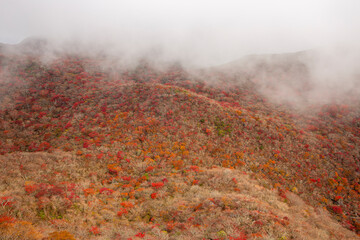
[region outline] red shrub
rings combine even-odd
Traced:
[[[0,206],[4,206],[2,207],[6,206],[11,207],[14,203],[15,202],[9,200],[13,197],[9,196],[3,196],[5,197],[1,197],[0,200]]]
[[[157,189],[161,188],[165,185],[164,184],[163,182],[155,182],[157,183],[152,183],[151,186]]]
[[[155,199],[157,197],[157,193],[152,193],[151,196],[152,199]]]
[[[9,216],[5,215],[0,215],[0,224],[5,223],[11,223],[15,221],[15,219]]]
[[[342,206],[331,206],[331,208],[333,211],[334,212],[337,214],[342,214],[343,212],[342,208],[340,207]]]
[[[99,235],[100,233],[100,231],[98,227],[96,226],[94,226],[90,228],[89,232],[95,235]]]
[[[113,193],[114,191],[114,190],[107,188],[103,187],[105,188],[101,188],[99,191],[99,193],[107,192],[105,193],[108,195],[109,195]]]
[[[152,171],[154,168],[153,166],[148,166],[150,167],[147,167],[145,171],[148,172]]]
[[[117,213],[117,215],[121,217],[123,215],[128,213],[127,209],[123,208],[121,208]]]
[[[145,236],[145,234],[140,232],[141,233],[136,234],[135,236],[140,238],[144,238]]]

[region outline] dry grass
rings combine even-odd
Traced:
[[[28,239],[37,239],[57,231],[66,231],[73,234],[78,239],[125,239],[133,237],[140,232],[146,233],[147,239],[198,239],[205,238],[209,239],[233,236],[245,233],[252,239],[357,239],[356,235],[335,222],[326,211],[321,208],[315,208],[307,204],[298,196],[293,193],[287,193],[287,201],[280,197],[277,190],[264,188],[259,182],[242,171],[224,168],[202,169],[198,172],[190,173],[177,172],[168,177],[168,183],[166,187],[158,190],[156,199],[148,198],[154,189],[146,188],[137,194],[135,199],[128,199],[134,204],[134,208],[129,208],[126,215],[119,217],[117,213],[124,199],[117,191],[111,195],[97,194],[86,197],[80,190],[77,192],[80,198],[73,200],[72,206],[68,207],[61,196],[52,196],[43,207],[39,209],[39,199],[25,191],[24,187],[30,183],[41,183],[48,182],[53,184],[70,181],[76,184],[79,189],[85,189],[89,187],[90,181],[99,180],[94,177],[88,177],[91,172],[97,172],[101,175],[102,167],[84,163],[73,154],[62,152],[53,153],[16,153],[0,157],[1,164],[5,167],[1,169],[1,191],[2,195],[12,196],[15,203],[13,207],[8,209],[2,208],[1,213],[17,218],[18,222],[9,224],[6,228],[3,223],[1,230],[2,239],[20,239],[20,235],[25,236],[29,235]],[[93,226],[99,226],[102,235],[89,234],[89,229]],[[198,179],[198,184],[194,185],[184,180]],[[46,174],[51,175],[50,179],[46,178]],[[20,163],[27,167],[20,168]],[[111,188],[111,184],[106,186]]]

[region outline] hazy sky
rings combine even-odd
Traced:
[[[111,1],[107,0],[0,0],[0,42],[11,43],[16,43],[30,36],[43,36],[66,41],[77,40],[84,43],[99,44],[115,47],[119,50],[128,54],[136,54],[140,52],[150,50],[168,56],[201,64],[216,64],[236,59],[246,54],[261,53],[277,53],[301,50],[341,44],[358,46],[360,42],[360,0],[269,0],[227,1],[196,0],[188,1],[166,0],[162,1],[152,0]]]

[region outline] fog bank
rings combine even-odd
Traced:
[[[221,64],[249,54],[282,53],[342,45],[357,45],[360,40],[360,32],[355,30],[360,28],[360,17],[358,13],[360,2],[355,0],[341,1],[330,0],[308,1],[263,0],[243,1],[162,1],[158,0],[150,1],[139,0],[133,1],[110,1],[80,0],[76,1],[16,0],[0,0],[0,42],[11,43],[17,43],[28,37],[42,37],[53,40],[54,44],[91,51],[98,49],[114,54],[129,58],[136,58],[145,54],[152,54],[158,58],[166,60],[179,60],[189,65],[202,67]]]

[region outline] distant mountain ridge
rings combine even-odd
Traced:
[[[25,39],[19,43],[15,44],[12,44],[0,43],[0,51],[1,51],[12,53],[16,53],[14,52],[25,54],[37,54],[35,55],[44,54],[47,50],[48,45],[49,47],[49,41],[44,38],[36,37],[30,37]]]

